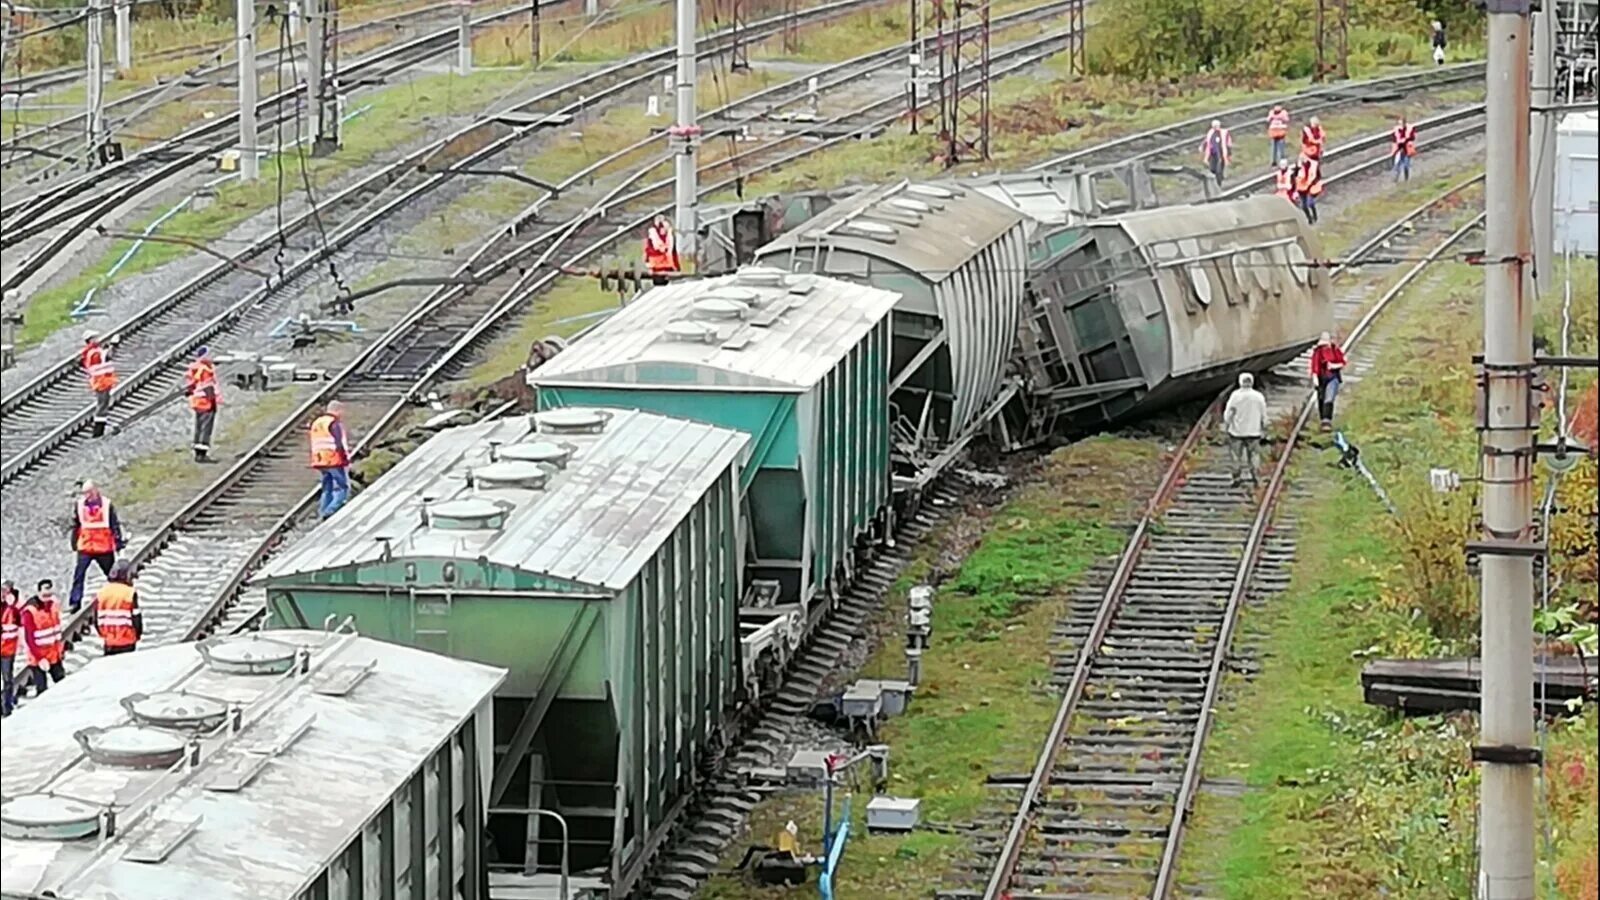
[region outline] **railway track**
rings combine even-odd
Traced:
[[[86,113],[77,112],[0,137],[0,168],[17,169],[8,180],[8,188],[56,177],[54,166],[61,164],[76,166],[82,162]],[[142,88],[102,104],[111,132],[127,129],[133,120],[164,104],[180,102],[236,76],[236,63],[222,59],[233,43],[183,48],[151,56],[146,59],[179,58],[205,53],[205,60],[169,80]],[[407,29],[454,24],[458,11],[451,3],[441,2],[365,21],[344,24],[338,35],[340,44],[385,32],[400,33]],[[81,67],[51,76],[41,75],[45,87],[70,83],[85,76]],[[280,49],[276,45],[256,53],[260,72],[269,73],[277,63]],[[53,161],[49,170],[29,169],[17,164],[40,158]],[[18,93],[38,91],[44,87],[24,87]]]
[[[264,611],[264,597],[246,586],[247,579],[285,538],[314,524],[308,513],[314,499],[303,454],[303,423],[335,397],[345,404],[344,420],[364,452],[385,438],[434,386],[459,372],[514,311],[561,276],[563,267],[577,265],[640,227],[663,208],[646,199],[669,188],[667,183],[627,189],[656,167],[646,164],[571,219],[531,237],[520,236],[518,222],[508,227],[503,237],[487,242],[459,269],[495,274],[469,291],[460,284],[438,289],[361,353],[207,489],[160,527],[132,554],[147,620],[164,622],[160,629],[152,627],[146,642],[167,643],[255,625]],[[69,670],[101,652],[84,613],[64,624],[70,642]],[[994,78],[1050,53],[1037,39],[995,54]],[[753,165],[744,174],[789,162],[848,138],[845,134]],[[875,64],[874,56],[898,57],[893,48],[833,66],[837,78]],[[785,103],[777,88],[731,103],[719,113],[738,105],[758,104],[763,111]],[[599,169],[630,152],[625,148],[571,176],[558,190],[591,180]],[[782,86],[802,100],[813,74]],[[724,189],[739,176],[704,185],[703,195]],[[1055,7],[1048,5],[1031,11],[1034,16],[1048,16]],[[637,215],[619,227],[611,225],[617,215]],[[877,101],[846,114],[878,109]],[[602,222],[601,208],[612,210],[613,219]],[[717,160],[702,171],[723,166]],[[553,265],[558,253],[570,254]]]
[[[237,113],[216,117],[106,167],[66,180],[55,181],[38,193],[0,205],[0,250],[7,249],[15,256],[24,242],[33,242],[26,256],[6,269],[1,287],[5,290],[18,289],[79,240],[83,232],[170,179],[191,170],[236,143]],[[345,77],[379,81],[453,47],[457,29],[443,29],[376,52],[344,66]],[[263,99],[256,107],[263,133],[292,118],[304,85],[300,83]],[[521,9],[510,9],[474,19],[473,28],[480,28],[521,15]]]
[[[247,269],[268,264],[279,251],[279,235],[266,235],[230,260],[217,263],[122,324],[105,331],[106,339],[116,339],[120,380],[113,397],[112,421],[177,389],[187,354],[202,343],[250,333],[286,310],[286,304],[323,271],[319,265],[381,221],[449,181],[451,167],[467,167],[496,155],[547,126],[559,125],[584,110],[652,81],[670,68],[672,51],[653,51],[605,68],[583,79],[554,87],[494,117],[480,121],[417,150],[322,201],[318,208],[285,223],[284,235],[299,233],[320,218],[328,243],[294,261],[265,283]],[[76,359],[68,356],[0,399],[0,485],[9,485],[82,442],[92,415]],[[794,13],[802,23],[824,20],[856,9],[863,0],[837,0]],[[785,15],[745,25],[741,40],[779,31],[789,18]],[[627,154],[621,150],[558,187],[573,188]],[[703,58],[723,51],[733,36],[725,30],[703,40]],[[479,253],[468,263],[475,266],[492,257]],[[546,212],[542,207],[527,211],[527,218]],[[507,236],[514,240],[520,223],[514,223]]]
[[[1232,484],[1224,451],[1206,440],[1221,404],[1214,404],[1183,440],[1102,592],[1087,588],[1071,595],[1056,630],[1055,680],[1063,699],[1032,773],[991,777],[992,802],[976,823],[975,854],[938,894],[941,900],[992,900],[1011,895],[1041,898],[1164,898],[1195,893],[1178,885],[1177,862],[1200,779],[1202,751],[1230,659],[1230,644],[1241,610],[1285,588],[1294,552],[1293,516],[1276,516],[1289,462],[1315,407],[1300,387],[1286,387],[1268,395],[1272,415],[1291,420],[1289,434],[1260,491]],[[1356,250],[1350,259],[1423,253],[1394,285],[1369,306],[1359,285],[1339,296],[1335,311],[1347,335],[1352,383],[1374,364],[1376,350],[1366,338],[1371,324],[1432,263],[1482,223],[1481,215],[1456,228],[1454,200],[1481,180],[1473,178],[1406,214]],[[1305,356],[1274,371],[1277,377],[1304,384]]]
[[[1072,168],[1095,168],[1112,164],[1123,165],[1179,154],[1192,157],[1196,135],[1202,134],[1215,119],[1231,129],[1263,129],[1266,114],[1278,103],[1286,105],[1299,121],[1346,106],[1377,101],[1388,97],[1482,82],[1485,66],[1481,63],[1466,63],[1368,80],[1311,89],[1270,101],[1254,102],[1160,126],[1057,156],[1028,167],[1028,171],[1054,171]]]

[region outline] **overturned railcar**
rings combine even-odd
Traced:
[[[1048,417],[1056,430],[1081,431],[1116,423],[1182,400],[1217,392],[1243,371],[1260,371],[1293,358],[1333,325],[1333,307],[1327,270],[1308,264],[1322,256],[1320,242],[1293,207],[1275,196],[1166,208],[1091,220],[1065,215],[1055,224],[1041,221],[1031,237],[1026,312],[1018,337],[1018,358],[1034,413]]]
[[[757,252],[757,262],[795,272],[815,272],[891,290],[903,296],[894,312],[891,386],[898,485],[904,488],[925,484],[986,427],[996,410],[1014,394],[1014,381],[1006,377],[1021,314],[1026,265],[1025,217],[1019,212],[965,187],[903,182],[846,198]]]

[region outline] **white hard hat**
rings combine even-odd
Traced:
[[[87,342],[96,340],[100,336],[96,329],[91,328],[84,331],[83,338],[85,342]]]
[[[1221,124],[1220,120],[1213,120],[1211,124],[1211,128],[1216,129],[1221,128]]]
[[[1287,169],[1289,165],[1289,161],[1287,158],[1283,158],[1278,161],[1277,165],[1279,169]]]

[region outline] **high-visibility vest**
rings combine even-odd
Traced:
[[[1294,172],[1290,169],[1284,168],[1278,170],[1275,174],[1275,194],[1286,199],[1290,198],[1294,189]]]
[[[1322,129],[1308,125],[1303,128],[1301,137],[1302,141],[1302,152],[1311,159],[1315,160],[1320,158],[1325,141],[1325,135]]]
[[[115,365],[102,347],[97,343],[89,343],[81,353],[81,363],[87,375],[90,390],[95,393],[104,393],[113,389],[116,383]]]
[[[134,625],[135,590],[129,585],[111,581],[101,587],[96,599],[96,622],[98,631],[107,649],[134,646],[138,638]]]
[[[675,272],[679,270],[679,262],[675,247],[675,239],[670,226],[664,223],[653,224],[647,232],[644,247],[644,256],[647,269],[652,273],[667,272]]]
[[[33,641],[42,655],[40,659],[35,661],[50,664],[60,663],[63,657],[62,638],[59,607],[54,602],[47,606],[42,605],[25,609],[24,614],[26,618],[24,624],[33,635]]]
[[[1290,124],[1290,116],[1286,110],[1278,109],[1269,114],[1267,124],[1269,137],[1275,140],[1285,138]]]
[[[1298,193],[1315,197],[1320,196],[1323,190],[1322,178],[1320,170],[1320,163],[1315,160],[1310,160],[1301,164],[1295,186]]]
[[[309,434],[311,467],[319,469],[341,468],[348,464],[345,454],[341,452],[332,432],[332,426],[337,420],[332,414],[325,414],[312,421]]]
[[[14,605],[7,603],[0,610],[0,657],[10,658],[15,656],[20,634],[20,614]]]
[[[209,411],[215,408],[216,402],[220,401],[220,392],[217,386],[215,365],[209,360],[200,359],[191,363],[186,373],[186,388],[191,409],[197,411]],[[211,393],[207,395],[208,388]]]
[[[1213,147],[1213,141],[1215,141],[1217,151],[1225,162],[1231,161],[1231,134],[1227,128],[1217,128],[1209,131],[1203,140],[1200,149],[1204,159],[1208,161],[1212,159]]]
[[[111,501],[102,495],[98,503],[91,505],[86,498],[80,498],[77,508],[78,529],[77,542],[77,552],[94,555],[112,553],[116,550],[115,537],[110,524]]]
[[[1412,157],[1416,155],[1416,145],[1417,131],[1414,125],[1397,126],[1392,133],[1393,147],[1393,153],[1397,155],[1403,152],[1405,156]]]

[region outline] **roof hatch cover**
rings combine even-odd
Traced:
[[[30,793],[9,799],[0,805],[0,833],[9,838],[58,841],[79,839],[96,835],[100,831],[102,809],[90,803],[46,793]]]
[[[533,441],[513,445],[502,449],[499,455],[504,459],[508,460],[551,465],[559,469],[564,467],[571,458],[575,447],[570,444],[562,444],[546,441]]]
[[[211,668],[229,674],[280,674],[288,671],[293,667],[297,650],[292,645],[263,637],[253,634],[227,637],[214,642],[201,642],[197,646]]]
[[[736,273],[736,280],[739,284],[774,287],[782,285],[787,277],[787,272],[773,267],[755,266],[739,269]]]
[[[705,323],[691,320],[678,320],[667,323],[664,327],[664,334],[668,339],[686,342],[699,343],[713,343],[717,337],[717,331],[715,327]]]
[[[127,724],[106,728],[91,727],[76,731],[73,736],[93,762],[98,764],[141,769],[161,769],[169,767],[183,758],[188,738],[181,734],[137,724]]]
[[[506,511],[502,506],[484,498],[467,497],[437,504],[429,507],[429,524],[434,527],[447,530],[497,530],[504,525]],[[522,488],[523,484],[503,482],[485,487]],[[545,477],[544,471],[534,464],[514,464],[540,470],[541,478]]]
[[[512,460],[507,460],[488,464],[473,470],[473,478],[478,485],[486,489],[509,489],[538,490],[549,480],[549,471],[535,463]],[[446,503],[434,508],[435,515],[440,515],[440,509],[454,504]],[[494,504],[490,504],[495,509],[485,513],[475,513],[475,515],[491,514],[500,508]],[[468,501],[455,501],[455,503],[463,503]]]
[[[221,725],[227,717],[228,703],[217,699],[181,691],[164,691],[151,695],[136,693],[122,699],[121,704],[139,724],[160,728],[199,731],[210,731]]]
[[[693,312],[697,318],[711,320],[736,320],[741,318],[749,311],[749,306],[737,300],[716,296],[693,301]]]
[[[578,408],[566,408],[547,411],[537,414],[534,418],[539,429],[555,433],[600,433],[612,414],[602,410]]]

